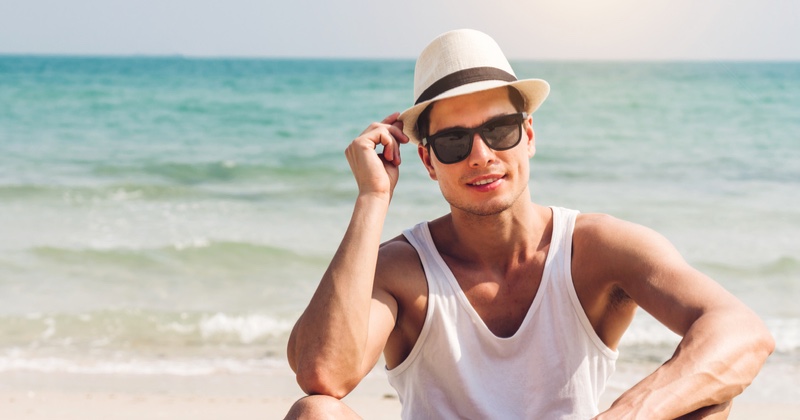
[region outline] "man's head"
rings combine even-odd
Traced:
[[[473,30],[463,29],[448,32],[437,37],[423,51],[416,62],[414,89],[415,105],[403,112],[399,118],[404,123],[404,131],[411,141],[420,144],[422,137],[418,129],[428,130],[418,124],[418,117],[433,103],[439,100],[506,86],[514,87],[522,98],[522,111],[532,114],[546,98],[549,92],[549,85],[545,81],[538,79],[517,80],[513,70],[499,47],[493,39],[486,34]],[[427,114],[423,122],[427,125]]]
[[[498,45],[488,35],[472,30],[458,30],[443,34],[430,43],[420,55],[415,68],[415,105],[402,113],[399,118],[404,124],[403,130],[410,140],[419,145],[419,154],[431,178],[437,180],[444,196],[454,210],[481,216],[498,214],[514,206],[528,190],[529,160],[535,152],[535,143],[530,114],[536,110],[549,93],[549,85],[541,79],[518,80]],[[421,147],[431,142],[431,146]]]
[[[508,88],[502,87],[439,100],[431,108],[429,113],[430,147],[418,146],[419,155],[430,177],[438,182],[441,192],[452,208],[474,215],[486,216],[500,213],[518,203],[528,190],[528,181],[530,174],[530,158],[535,154],[535,139],[530,116],[517,110],[509,97]]]

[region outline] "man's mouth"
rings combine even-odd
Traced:
[[[491,177],[489,178],[481,179],[477,181],[471,183],[468,185],[476,186],[480,186],[489,184],[494,182],[502,178],[503,177]]]

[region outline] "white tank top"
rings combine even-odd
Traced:
[[[598,414],[598,403],[608,378],[613,373],[618,352],[611,350],[597,336],[584,312],[576,294],[571,275],[571,255],[572,237],[577,211],[554,207],[552,237],[539,289],[518,331],[511,337],[501,338],[492,333],[469,302],[452,273],[436,249],[426,221],[403,233],[419,254],[428,283],[427,313],[422,330],[410,354],[399,366],[387,371],[389,381],[399,394],[403,419],[534,419],[588,419]]]

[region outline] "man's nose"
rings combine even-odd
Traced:
[[[479,133],[475,133],[472,140],[473,142],[470,154],[468,158],[470,166],[477,166],[475,167],[483,166],[493,161],[495,157],[494,151],[484,142]]]

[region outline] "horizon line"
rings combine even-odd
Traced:
[[[416,61],[415,57],[394,57],[380,56],[376,57],[358,56],[310,56],[298,55],[294,56],[286,55],[263,56],[255,55],[203,55],[181,54],[118,53],[58,53],[4,52],[0,51],[0,57],[60,58],[80,58],[141,59],[174,59],[197,60],[271,60],[326,61]],[[631,58],[574,58],[568,57],[556,58],[550,57],[528,58],[515,58],[511,57],[508,61],[515,62],[598,62],[661,63],[693,62],[698,63],[708,62],[753,63],[800,63],[800,58],[795,59],[783,58]]]

